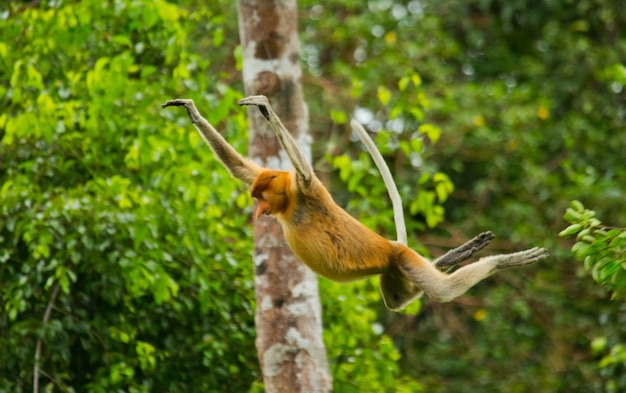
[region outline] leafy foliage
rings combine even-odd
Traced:
[[[580,201],[573,201],[563,217],[572,224],[561,232],[559,236],[568,237],[576,235],[576,242],[571,250],[577,258],[584,261],[585,269],[590,272],[595,281],[614,291],[614,297],[624,297],[626,293],[626,229],[605,226],[595,216],[595,211],[586,209]]]
[[[581,201],[573,201],[563,217],[571,224],[561,232],[559,236],[566,237],[576,236],[576,241],[572,247],[572,252],[578,260],[583,260],[585,269],[591,274],[595,281],[612,291],[615,299],[623,299],[626,295],[626,229],[606,226],[595,216],[595,212],[585,208]],[[626,346],[623,341],[610,340],[605,336],[597,336],[591,343],[591,347],[594,353],[602,356],[598,364],[606,374],[611,376],[605,384],[605,390],[613,392],[619,391],[624,387],[626,382],[621,372],[626,356]]]
[[[624,222],[626,144],[623,139],[626,38],[623,29],[626,13],[621,1],[583,0],[574,2],[492,1],[333,0],[322,3],[304,0],[300,1],[303,78],[314,131],[316,166],[339,202],[370,226],[391,237],[395,234],[389,203],[376,169],[344,124],[353,116],[368,126],[392,169],[405,203],[411,245],[422,252],[441,252],[488,228],[498,235],[489,252],[512,251],[536,244],[550,248],[553,259],[538,266],[493,277],[456,302],[439,306],[424,299],[402,316],[383,311],[374,281],[337,285],[321,279],[326,341],[337,391],[383,391],[526,392],[624,391],[626,385],[623,361],[625,341],[622,266],[618,247],[623,238],[578,208],[571,235],[590,230],[578,239],[590,270],[605,286],[597,286],[569,262],[571,252],[555,234],[565,227],[561,214],[575,198],[617,223]],[[158,104],[168,98],[190,96],[241,153],[247,145],[244,113],[233,105],[242,94],[237,44],[236,7],[222,0],[207,4],[196,1],[68,1],[0,4],[0,243],[0,391],[30,391],[36,341],[42,339],[42,384],[63,391],[260,391],[254,341],[249,196],[221,168],[181,113],[161,110]],[[48,324],[41,321],[50,302],[55,303]],[[605,289],[613,290],[618,301],[607,301]]]
[[[148,391],[157,386],[166,391],[247,389],[257,372],[253,341],[254,335],[250,255],[251,235],[240,207],[251,202],[209,153],[198,136],[190,133],[184,116],[160,110],[158,103],[192,81],[189,68],[208,75],[209,62],[192,53],[184,43],[193,32],[183,27],[189,12],[165,2],[111,4],[106,2],[82,1],[55,7],[30,8],[3,21],[1,37],[13,37],[0,43],[0,47],[20,49],[1,51],[4,83],[1,144],[0,232],[2,293],[0,391],[30,391],[36,340],[44,342],[41,363],[44,384],[65,391]],[[229,133],[244,127],[245,117],[239,112],[229,117],[237,93],[224,85],[219,98],[213,96],[212,122],[225,125]],[[54,304],[51,320],[41,323],[46,305]],[[191,90],[204,90],[209,81],[200,77]],[[197,11],[191,16],[211,20],[211,12]],[[57,299],[50,297],[57,284],[61,290]],[[241,353],[228,350],[234,345]]]
[[[398,362],[400,356],[389,335],[384,334],[384,326],[377,320],[376,305],[380,304],[377,279],[362,281],[349,285],[335,283],[322,278],[320,287],[323,294],[322,302],[325,318],[324,338],[333,375],[335,391],[348,393],[367,392],[422,392],[421,385],[401,372]],[[348,318],[345,322],[334,318],[343,317]]]

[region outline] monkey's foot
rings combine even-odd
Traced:
[[[519,266],[522,266],[535,263],[539,261],[548,257],[549,253],[547,249],[543,248],[536,247],[530,249],[510,254],[500,255],[493,257],[498,259],[497,270],[501,270]]]
[[[468,259],[473,255],[488,245],[495,236],[490,230],[485,232],[481,233],[469,241],[462,245],[449,251],[434,262],[436,267],[441,270],[445,270],[451,268]]]

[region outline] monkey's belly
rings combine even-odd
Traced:
[[[387,272],[392,247],[390,242],[364,227],[358,227],[347,229],[340,224],[338,230],[337,225],[325,227],[319,224],[287,228],[283,227],[286,240],[294,253],[308,266],[315,272],[329,279],[342,282],[355,280],[369,276]],[[318,228],[327,228],[319,231]]]

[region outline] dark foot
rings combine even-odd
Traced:
[[[451,268],[468,259],[476,253],[488,245],[495,236],[491,231],[487,231],[478,235],[469,241],[460,246],[449,251],[434,262],[434,265],[440,270],[446,270]]]

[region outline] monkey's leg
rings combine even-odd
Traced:
[[[487,231],[478,235],[469,241],[462,245],[449,251],[434,261],[433,264],[439,271],[447,271],[462,262],[470,258],[474,254],[481,250],[488,245],[495,236],[492,232]]]
[[[403,273],[396,269],[395,269],[388,273],[382,274],[379,277],[379,285],[382,298],[385,305],[389,310],[396,311],[403,308],[410,303],[421,296],[423,292],[421,289],[411,283],[407,277]]]
[[[422,288],[427,295],[437,301],[444,302],[449,301],[463,294],[470,288],[492,274],[498,271],[513,267],[522,266],[535,263],[545,258],[549,255],[547,250],[542,248],[534,248],[510,254],[491,256],[485,257],[472,264],[464,266],[453,273],[449,275],[445,275],[441,281],[433,286],[430,282],[424,282],[424,278],[416,278],[419,282],[412,281],[418,286]]]
[[[484,257],[472,264],[463,267],[448,275],[439,271],[431,264],[412,250],[396,245],[395,258],[397,269],[406,276],[411,283],[423,291],[432,299],[439,302],[446,302],[462,295],[470,288],[495,272],[509,268],[535,263],[548,256],[548,250],[541,248],[534,248],[516,253]],[[402,296],[407,296],[406,285],[396,293],[400,299],[399,304],[407,304],[402,302]],[[394,298],[394,288],[388,288],[392,293],[387,297]]]
[[[187,111],[189,117],[192,123],[220,161],[231,174],[242,181],[248,186],[252,184],[261,171],[261,167],[250,160],[240,155],[205,118],[201,116],[191,99],[174,99],[162,104],[162,108],[173,106],[183,106]]]
[[[245,106],[252,105],[257,106],[262,114],[268,122],[282,147],[286,152],[296,171],[302,178],[307,183],[311,178],[314,171],[303,155],[293,137],[282,123],[277,115],[272,109],[267,98],[261,95],[250,96],[238,101],[238,105]]]
[[[418,286],[414,285],[404,273],[396,268],[389,273],[380,275],[379,282],[381,293],[385,306],[391,310],[397,310],[401,309],[419,297],[424,293]],[[445,272],[458,264],[466,260],[486,246],[495,236],[492,232],[488,231],[480,234],[464,244],[456,248],[449,251],[439,258],[435,260],[432,264],[437,270]]]

